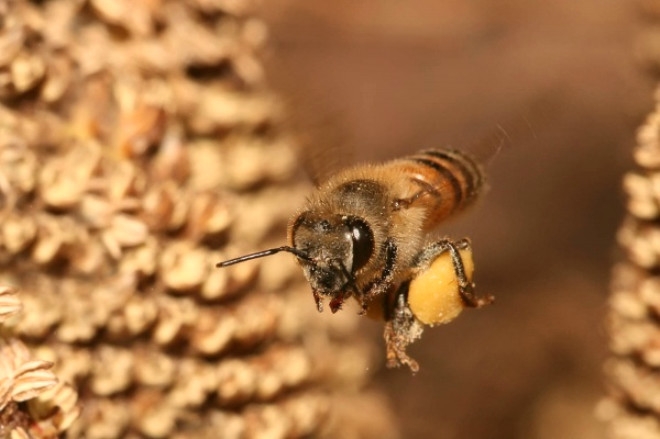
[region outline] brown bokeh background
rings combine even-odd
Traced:
[[[475,248],[478,289],[496,295],[497,303],[489,309],[467,312],[449,326],[428,330],[411,351],[423,367],[416,377],[404,369],[378,371],[378,381],[391,397],[391,403],[399,417],[403,438],[554,439],[587,439],[603,437],[602,426],[594,419],[593,410],[604,389],[601,367],[606,353],[605,315],[610,266],[617,256],[614,234],[622,214],[621,176],[630,166],[635,129],[651,106],[652,82],[635,62],[635,46],[643,20],[634,3],[611,0],[529,2],[522,0],[444,0],[310,2],[303,0],[266,1],[264,14],[271,26],[271,51],[268,55],[270,80],[295,103],[293,113],[324,113],[342,139],[341,154],[352,160],[386,158],[433,146],[471,146],[490,133],[507,132],[506,144],[489,166],[490,191],[479,205],[445,230],[453,237],[471,236]],[[379,325],[367,322],[364,329],[378,334]],[[329,136],[318,141],[325,147]]]

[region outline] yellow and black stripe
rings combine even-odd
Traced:
[[[444,175],[452,174],[454,180],[460,180],[455,183],[451,183],[454,188],[458,183],[461,193],[460,198],[462,203],[470,203],[480,192],[484,183],[483,178],[483,174],[477,163],[468,155],[458,150],[425,150],[419,154],[424,160],[428,160],[429,165]]]
[[[481,191],[484,183],[483,173],[477,163],[469,156],[459,150],[425,150],[412,156],[404,158],[400,164],[404,166],[404,171],[415,184],[421,187],[430,196],[420,198],[420,202],[426,205],[429,209],[425,228],[430,228],[434,226],[440,221],[470,205]]]

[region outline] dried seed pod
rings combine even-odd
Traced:
[[[113,395],[124,391],[131,385],[133,377],[132,372],[134,365],[134,359],[132,354],[128,350],[115,348],[110,346],[101,346],[95,351],[95,355],[92,358],[92,364],[90,388],[96,395],[103,396]]]
[[[83,437],[96,439],[125,437],[126,431],[129,429],[132,416],[131,408],[126,400],[116,399],[90,398],[88,403],[84,409],[82,420],[79,424],[80,430],[76,436],[75,426],[71,429],[76,437]]]
[[[194,241],[202,241],[216,237],[227,232],[232,220],[232,216],[226,202],[220,197],[215,194],[209,192],[205,192],[194,197],[188,217],[186,234]]]
[[[201,138],[198,142],[190,143],[187,147],[189,164],[191,172],[189,182],[191,187],[200,191],[212,191],[221,185],[223,181],[222,172],[217,172],[225,166],[222,149],[218,148],[216,143]]]
[[[165,248],[161,255],[159,265],[159,271],[166,286],[170,289],[177,292],[194,292],[199,290],[208,274],[207,256],[205,251],[195,247],[192,243],[185,241],[180,241],[172,244]]]
[[[624,188],[629,195],[628,206],[629,212],[640,219],[652,219],[657,217],[660,213],[660,208],[657,197],[657,184],[653,180],[658,180],[658,176],[649,178],[638,173],[629,173],[624,178]]]
[[[158,242],[152,237],[148,237],[143,244],[135,248],[125,251],[121,260],[120,271],[137,275],[141,278],[147,278],[153,276],[156,272],[157,268],[158,250]]]
[[[125,324],[121,326],[122,330],[125,327],[128,333],[134,335],[142,334],[156,322],[158,315],[158,307],[153,301],[143,297],[133,296],[126,304],[122,311],[123,321]],[[108,330],[113,328],[112,322],[109,321]],[[123,332],[115,330],[116,333],[123,333]]]
[[[165,438],[169,436],[176,426],[179,410],[175,407],[170,406],[160,397],[151,397],[149,403],[140,403],[140,399],[136,398],[136,404],[141,406],[145,409],[137,413],[136,420],[137,418],[136,426],[137,430],[143,435],[147,437],[158,438]]]
[[[108,1],[106,0],[92,0],[90,3],[94,10],[100,17],[104,21],[114,25],[123,27],[136,35],[145,36],[151,34],[155,25],[154,21],[155,19],[154,14],[157,12],[161,2],[157,1],[144,1],[134,2],[127,0]]]
[[[54,287],[47,282],[44,282],[36,288],[38,293],[30,294],[30,290],[23,290],[22,300],[24,311],[21,319],[18,323],[16,329],[17,333],[33,339],[40,339],[44,338],[52,332],[52,328],[58,324],[62,320],[64,313],[63,304]]]
[[[19,313],[22,309],[22,305],[17,295],[17,290],[9,287],[0,285],[0,324],[4,323],[7,319]]]
[[[65,258],[66,251],[66,247],[72,244],[75,238],[71,222],[68,218],[61,218],[50,215],[42,215],[36,219],[37,223],[37,240],[35,244],[32,248],[32,259],[35,263],[43,265],[51,264],[57,260]]]
[[[250,399],[255,394],[258,380],[257,370],[240,360],[229,360],[222,363],[217,370],[218,380],[217,398],[220,405],[229,407],[244,403]]]
[[[92,352],[86,349],[79,347],[73,347],[65,343],[60,343],[51,347],[42,346],[37,349],[35,354],[42,358],[55,364],[58,376],[65,383],[75,383],[89,376],[92,369]]]
[[[150,387],[162,387],[169,386],[174,381],[177,370],[175,359],[157,351],[144,349],[140,354],[141,361],[134,364],[134,375],[137,382]]]
[[[195,330],[191,337],[191,347],[199,352],[203,354],[210,355],[218,354],[226,350],[234,338],[239,323],[232,313],[226,312],[215,312],[209,311],[200,313],[199,319],[195,325]]]
[[[206,280],[205,280],[201,290],[201,297],[206,300],[210,301],[229,296],[228,291],[228,285],[230,281],[228,272],[224,270],[219,270],[210,273]]]
[[[174,231],[181,228],[187,219],[188,207],[183,200],[183,195],[179,189],[171,182],[162,185],[157,184],[149,190],[143,199],[142,215],[150,230],[155,233]]]
[[[12,84],[15,91],[20,94],[30,90],[38,84],[44,77],[46,70],[44,62],[38,55],[33,55],[26,53],[20,53],[12,62],[10,68]]]
[[[159,345],[168,345],[177,340],[185,337],[187,331],[194,327],[200,319],[200,311],[193,301],[187,298],[177,299],[166,297],[159,297],[157,301],[158,313],[158,317],[157,322],[152,334],[152,339]]]
[[[26,35],[26,29],[15,19],[11,19],[4,23],[2,32],[0,34],[0,67],[4,68],[10,64],[16,57],[20,53],[23,46]]]
[[[48,103],[55,103],[61,99],[69,88],[72,80],[72,70],[73,68],[69,59],[63,58],[55,58],[49,60],[47,66],[47,75],[43,84],[41,87],[41,98]]]
[[[112,204],[117,212],[121,211],[126,212],[133,212],[138,211],[141,203],[139,198],[143,195],[145,188],[146,178],[143,172],[136,168],[133,164],[121,162],[117,163],[113,161],[104,171],[103,179],[98,182],[107,198]]]
[[[0,150],[0,169],[3,181],[2,185],[0,185],[0,192],[8,196],[15,198],[32,192],[36,184],[37,162],[34,152],[29,150],[23,142],[17,138],[15,133],[10,134],[0,131],[0,144],[2,147]],[[0,117],[0,121],[7,126],[8,130],[12,130],[12,123]]]
[[[79,241],[72,247],[69,253],[70,258],[69,262],[72,272],[85,276],[93,275],[102,272],[107,263],[108,255],[105,247],[102,243],[100,238],[96,238],[89,235],[84,231],[79,231],[81,234]]]
[[[111,222],[106,232],[107,239],[116,243],[116,246],[123,248],[138,246],[144,244],[148,236],[148,226],[137,218],[128,215],[118,214],[112,217]]]
[[[157,107],[145,105],[139,105],[132,110],[122,113],[116,140],[117,147],[120,153],[128,157],[138,157],[146,155],[155,150],[162,140],[166,123],[166,115],[163,109]]]
[[[634,158],[639,165],[645,168],[652,169],[656,169],[660,167],[660,152],[657,147],[659,139],[658,128],[660,125],[660,114],[654,112],[648,116],[645,124],[638,130],[637,141],[637,145],[634,151]]]
[[[206,401],[217,385],[218,380],[215,368],[212,364],[205,362],[195,360],[179,361],[178,370],[178,375],[179,379],[168,395],[168,402],[170,406],[183,408],[185,407],[194,408],[202,406]]]
[[[47,206],[57,209],[69,209],[79,203],[90,182],[92,174],[98,165],[100,157],[100,151],[90,146],[83,146],[73,149],[64,157],[49,161],[42,168],[39,174],[39,193]]]
[[[21,217],[11,214],[5,218],[1,227],[1,238],[4,248],[10,253],[14,255],[24,250],[33,242],[36,237],[37,228],[33,218],[27,217]]]
[[[78,394],[70,385],[59,382],[58,384],[42,393],[36,398],[28,403],[28,409],[33,419],[39,420],[38,427],[39,431],[51,431],[55,434],[60,434],[67,430],[80,415],[81,408],[78,402]],[[55,417],[52,413],[56,413]]]
[[[207,13],[212,13],[220,11],[236,16],[242,16],[253,10],[254,6],[254,2],[251,0],[192,0],[191,3],[195,8]]]
[[[251,96],[220,88],[206,90],[207,92],[201,95],[190,121],[193,129],[199,132],[223,131],[238,127],[242,129],[254,128],[260,126],[265,126],[272,122],[274,116],[278,111],[277,103],[269,96]],[[247,168],[250,160],[243,160],[243,167]],[[253,178],[258,175],[253,172],[249,176]],[[260,159],[252,155],[251,159]],[[235,175],[235,179],[239,180],[239,175]]]

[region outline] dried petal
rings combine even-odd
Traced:
[[[118,214],[112,218],[109,232],[111,235],[113,240],[121,247],[130,247],[142,244],[146,241],[148,234],[148,230],[146,224],[134,217],[128,215]]]
[[[25,28],[16,21],[8,20],[5,24],[3,31],[0,35],[0,67],[6,67],[19,54],[24,42],[25,34]]]
[[[53,103],[61,99],[70,86],[72,78],[72,68],[71,63],[68,59],[62,58],[57,58],[49,60],[47,68],[47,76],[44,83],[41,88],[41,96],[43,100],[49,103]]]
[[[47,389],[51,388],[57,384],[58,380],[54,373],[49,370],[53,363],[35,360],[24,365],[17,373],[12,390],[12,399],[17,402],[25,401],[36,397]]]
[[[38,420],[37,425],[34,429],[42,435],[44,435],[50,432],[55,436],[63,432],[70,427],[73,422],[79,417],[81,408],[78,402],[78,395],[70,385],[61,382],[52,388],[44,392],[36,398],[28,402],[28,410],[32,419]]]
[[[195,247],[190,242],[177,242],[164,249],[160,259],[159,270],[166,286],[175,291],[183,292],[199,290],[205,279],[209,268],[207,264],[207,255],[203,250]]]
[[[12,78],[12,82],[17,92],[20,93],[26,92],[34,87],[43,79],[46,69],[44,62],[40,57],[33,55],[29,55],[26,53],[20,53],[13,61],[10,68]]]
[[[174,359],[156,351],[144,351],[141,356],[141,360],[135,364],[135,377],[137,381],[147,386],[164,387],[170,385],[176,377],[177,367]]]
[[[217,384],[217,376],[215,368],[202,362],[188,359],[179,362],[178,373],[182,379],[178,380],[175,387],[171,391],[168,397],[168,401],[170,405],[181,408],[188,407],[201,407],[207,400],[209,395],[214,391]]]
[[[18,428],[13,428],[10,433],[10,439],[32,439],[32,437],[25,429],[21,427],[16,427]]]
[[[192,300],[161,297],[158,301],[158,321],[152,336],[154,341],[159,345],[168,345],[178,338],[183,336],[185,331],[193,327],[200,318],[199,310]]]
[[[140,432],[148,437],[159,438],[169,437],[175,427],[177,420],[177,416],[178,410],[174,407],[170,406],[161,398],[148,405],[143,406],[148,409],[138,415],[137,419],[138,424],[137,426]]]
[[[36,236],[37,228],[34,220],[30,216],[20,217],[17,215],[10,215],[4,219],[1,230],[2,236],[1,235],[2,242],[7,250],[13,254],[17,254],[27,248],[34,240]]]
[[[13,378],[4,368],[0,366],[0,411],[4,410],[7,405],[12,401]]]
[[[115,348],[108,346],[102,346],[96,350],[92,363],[91,390],[97,395],[113,395],[125,390],[132,384],[132,370],[134,366],[134,361],[133,356],[128,350]]]
[[[201,241],[208,238],[219,235],[227,231],[233,219],[228,206],[221,198],[212,193],[203,193],[194,197],[188,219],[188,234],[194,241]]]
[[[182,226],[186,219],[188,209],[180,191],[175,185],[170,182],[169,184],[159,185],[155,185],[146,195],[143,200],[143,216],[151,231],[156,232],[176,230]]]
[[[0,285],[0,324],[6,320],[10,317],[18,313],[22,310],[22,305],[20,300],[17,296],[17,290],[9,287]]]
[[[34,293],[28,294],[27,289],[21,299],[24,309],[16,329],[19,334],[38,339],[49,335],[53,326],[60,322],[64,313],[62,298],[58,296],[56,292],[51,289],[39,290],[39,296]]]
[[[195,331],[192,337],[191,343],[192,347],[201,353],[208,355],[222,353],[234,339],[239,322],[230,313],[223,313],[203,312],[200,316],[195,325]]]
[[[42,168],[39,177],[39,187],[41,196],[46,204],[56,209],[68,209],[73,207],[79,202],[90,183],[93,172],[97,169],[101,156],[98,146],[91,144],[87,144],[73,148],[64,156],[50,161]]]
[[[140,297],[133,297],[126,304],[123,310],[123,315],[126,329],[131,334],[140,334],[144,332],[154,324],[158,316],[158,306],[151,300]]]

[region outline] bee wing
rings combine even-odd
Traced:
[[[284,98],[287,117],[285,123],[287,131],[292,134],[298,159],[305,174],[318,186],[338,171],[355,162],[355,149],[350,146],[351,141],[344,117],[345,112],[335,108],[326,101],[307,90],[303,91],[284,86]]]
[[[305,172],[317,187],[338,171],[353,162],[353,152],[348,146],[348,136],[342,126],[340,117],[327,111],[316,110],[310,111],[308,115],[297,118],[293,131],[296,138],[296,144],[299,160]]]
[[[533,126],[525,116],[516,116],[504,122],[480,123],[472,123],[485,127],[475,131],[474,126],[456,130],[461,135],[442,133],[436,130],[425,128],[419,129],[411,142],[419,150],[431,149],[460,150],[468,155],[476,162],[485,168],[489,167],[502,150],[526,144],[534,140],[536,136]]]

